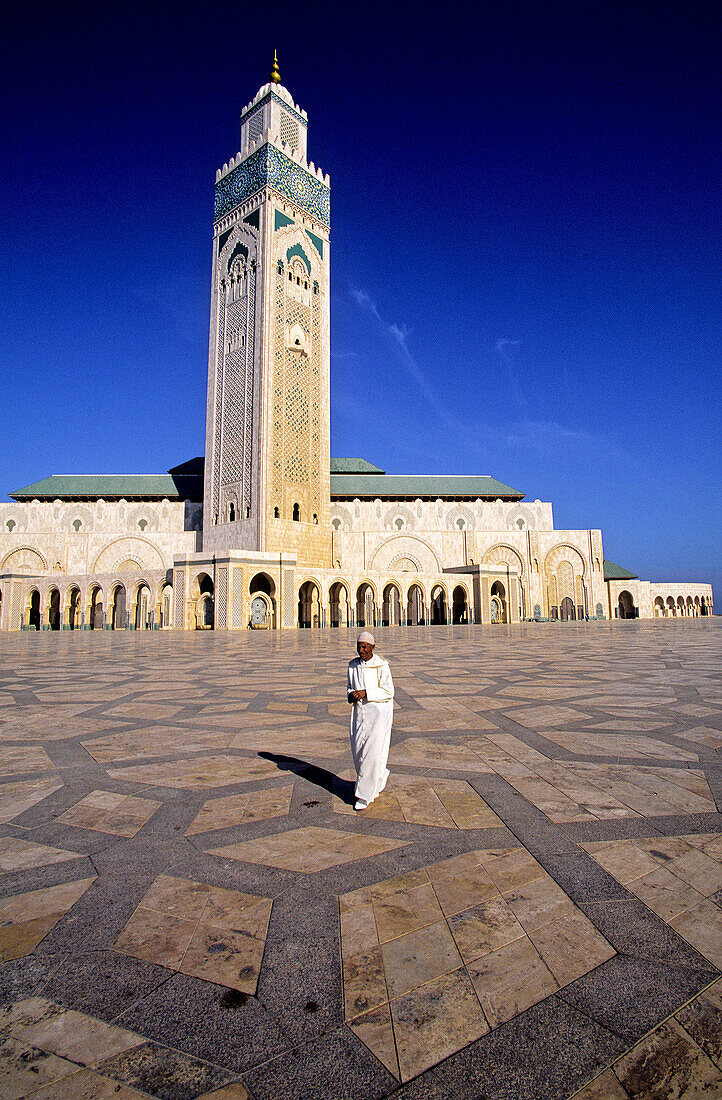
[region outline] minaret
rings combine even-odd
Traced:
[[[329,177],[307,161],[307,116],[281,83],[276,54],[269,80],[241,113],[241,149],[216,175],[206,431],[203,551],[244,550],[296,553],[299,564],[331,566],[329,444]]]

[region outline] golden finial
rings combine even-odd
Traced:
[[[274,58],[272,67],[270,75],[270,82],[277,84],[281,83],[280,71],[279,70],[277,57],[277,53],[274,49]]]

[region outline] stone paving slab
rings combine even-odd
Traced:
[[[79,1100],[152,1096],[169,1100],[397,1097],[406,1100],[678,1097],[722,1095],[722,813],[722,698],[719,626],[712,620],[379,629],[378,648],[391,661],[397,692],[389,785],[368,813],[354,814],[344,678],[355,635],[346,631],[222,634],[67,633],[0,636],[0,861],[0,1096]]]

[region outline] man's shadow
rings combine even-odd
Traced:
[[[257,754],[262,758],[274,763],[279,770],[292,772],[327,791],[349,805],[353,805],[355,800],[355,785],[353,781],[343,779],[331,772],[307,761],[294,757],[273,753],[266,751],[262,751]]]

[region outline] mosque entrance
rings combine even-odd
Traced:
[[[492,623],[507,623],[507,618],[506,592],[504,584],[500,581],[495,581],[491,588],[491,602],[490,606]]]
[[[348,593],[344,584],[340,582],[336,582],[331,587],[329,594],[329,609],[330,623],[331,627],[344,627],[348,626],[349,617],[348,598]]]
[[[452,623],[456,625],[468,622],[468,610],[467,595],[465,589],[459,585],[454,588],[452,599]]]
[[[576,611],[574,603],[570,597],[565,597],[561,600],[560,609],[560,617],[561,621],[565,621],[576,620]]]
[[[631,594],[625,590],[619,593],[618,604],[618,617],[621,619],[635,618],[635,611],[633,599]]]
[[[31,595],[28,624],[31,629],[38,631],[40,630],[40,594],[38,590],[34,589]]]
[[[267,573],[258,573],[252,579],[249,588],[251,597],[250,620],[251,627],[255,629],[261,629],[273,626],[275,617],[275,582]]]
[[[207,573],[201,573],[196,579],[193,589],[193,594],[195,598],[195,630],[214,630],[214,582]]]
[[[59,631],[61,627],[60,616],[60,594],[57,589],[53,589],[51,593],[48,619],[50,629],[54,631]]]
[[[80,590],[76,588],[72,588],[69,597],[68,620],[68,626],[70,630],[78,629],[79,625]]]
[[[298,627],[303,628],[318,628],[320,624],[320,594],[317,585],[312,581],[306,581],[299,590],[298,609]]]
[[[356,606],[356,613],[357,625],[361,627],[371,628],[375,626],[375,607],[374,590],[367,582],[359,586],[357,591]]]
[[[125,587],[121,584],[116,587],[113,593],[112,599],[111,622],[113,630],[126,629],[126,592]]]
[[[447,621],[446,602],[446,595],[442,586],[438,586],[431,592],[431,621],[432,625],[446,625]]]
[[[414,584],[409,588],[407,599],[407,619],[408,625],[424,625],[425,617],[423,592],[421,588],[418,584]]]
[[[383,598],[382,625],[400,625],[400,596],[398,588],[395,584],[390,584],[385,587]]]

